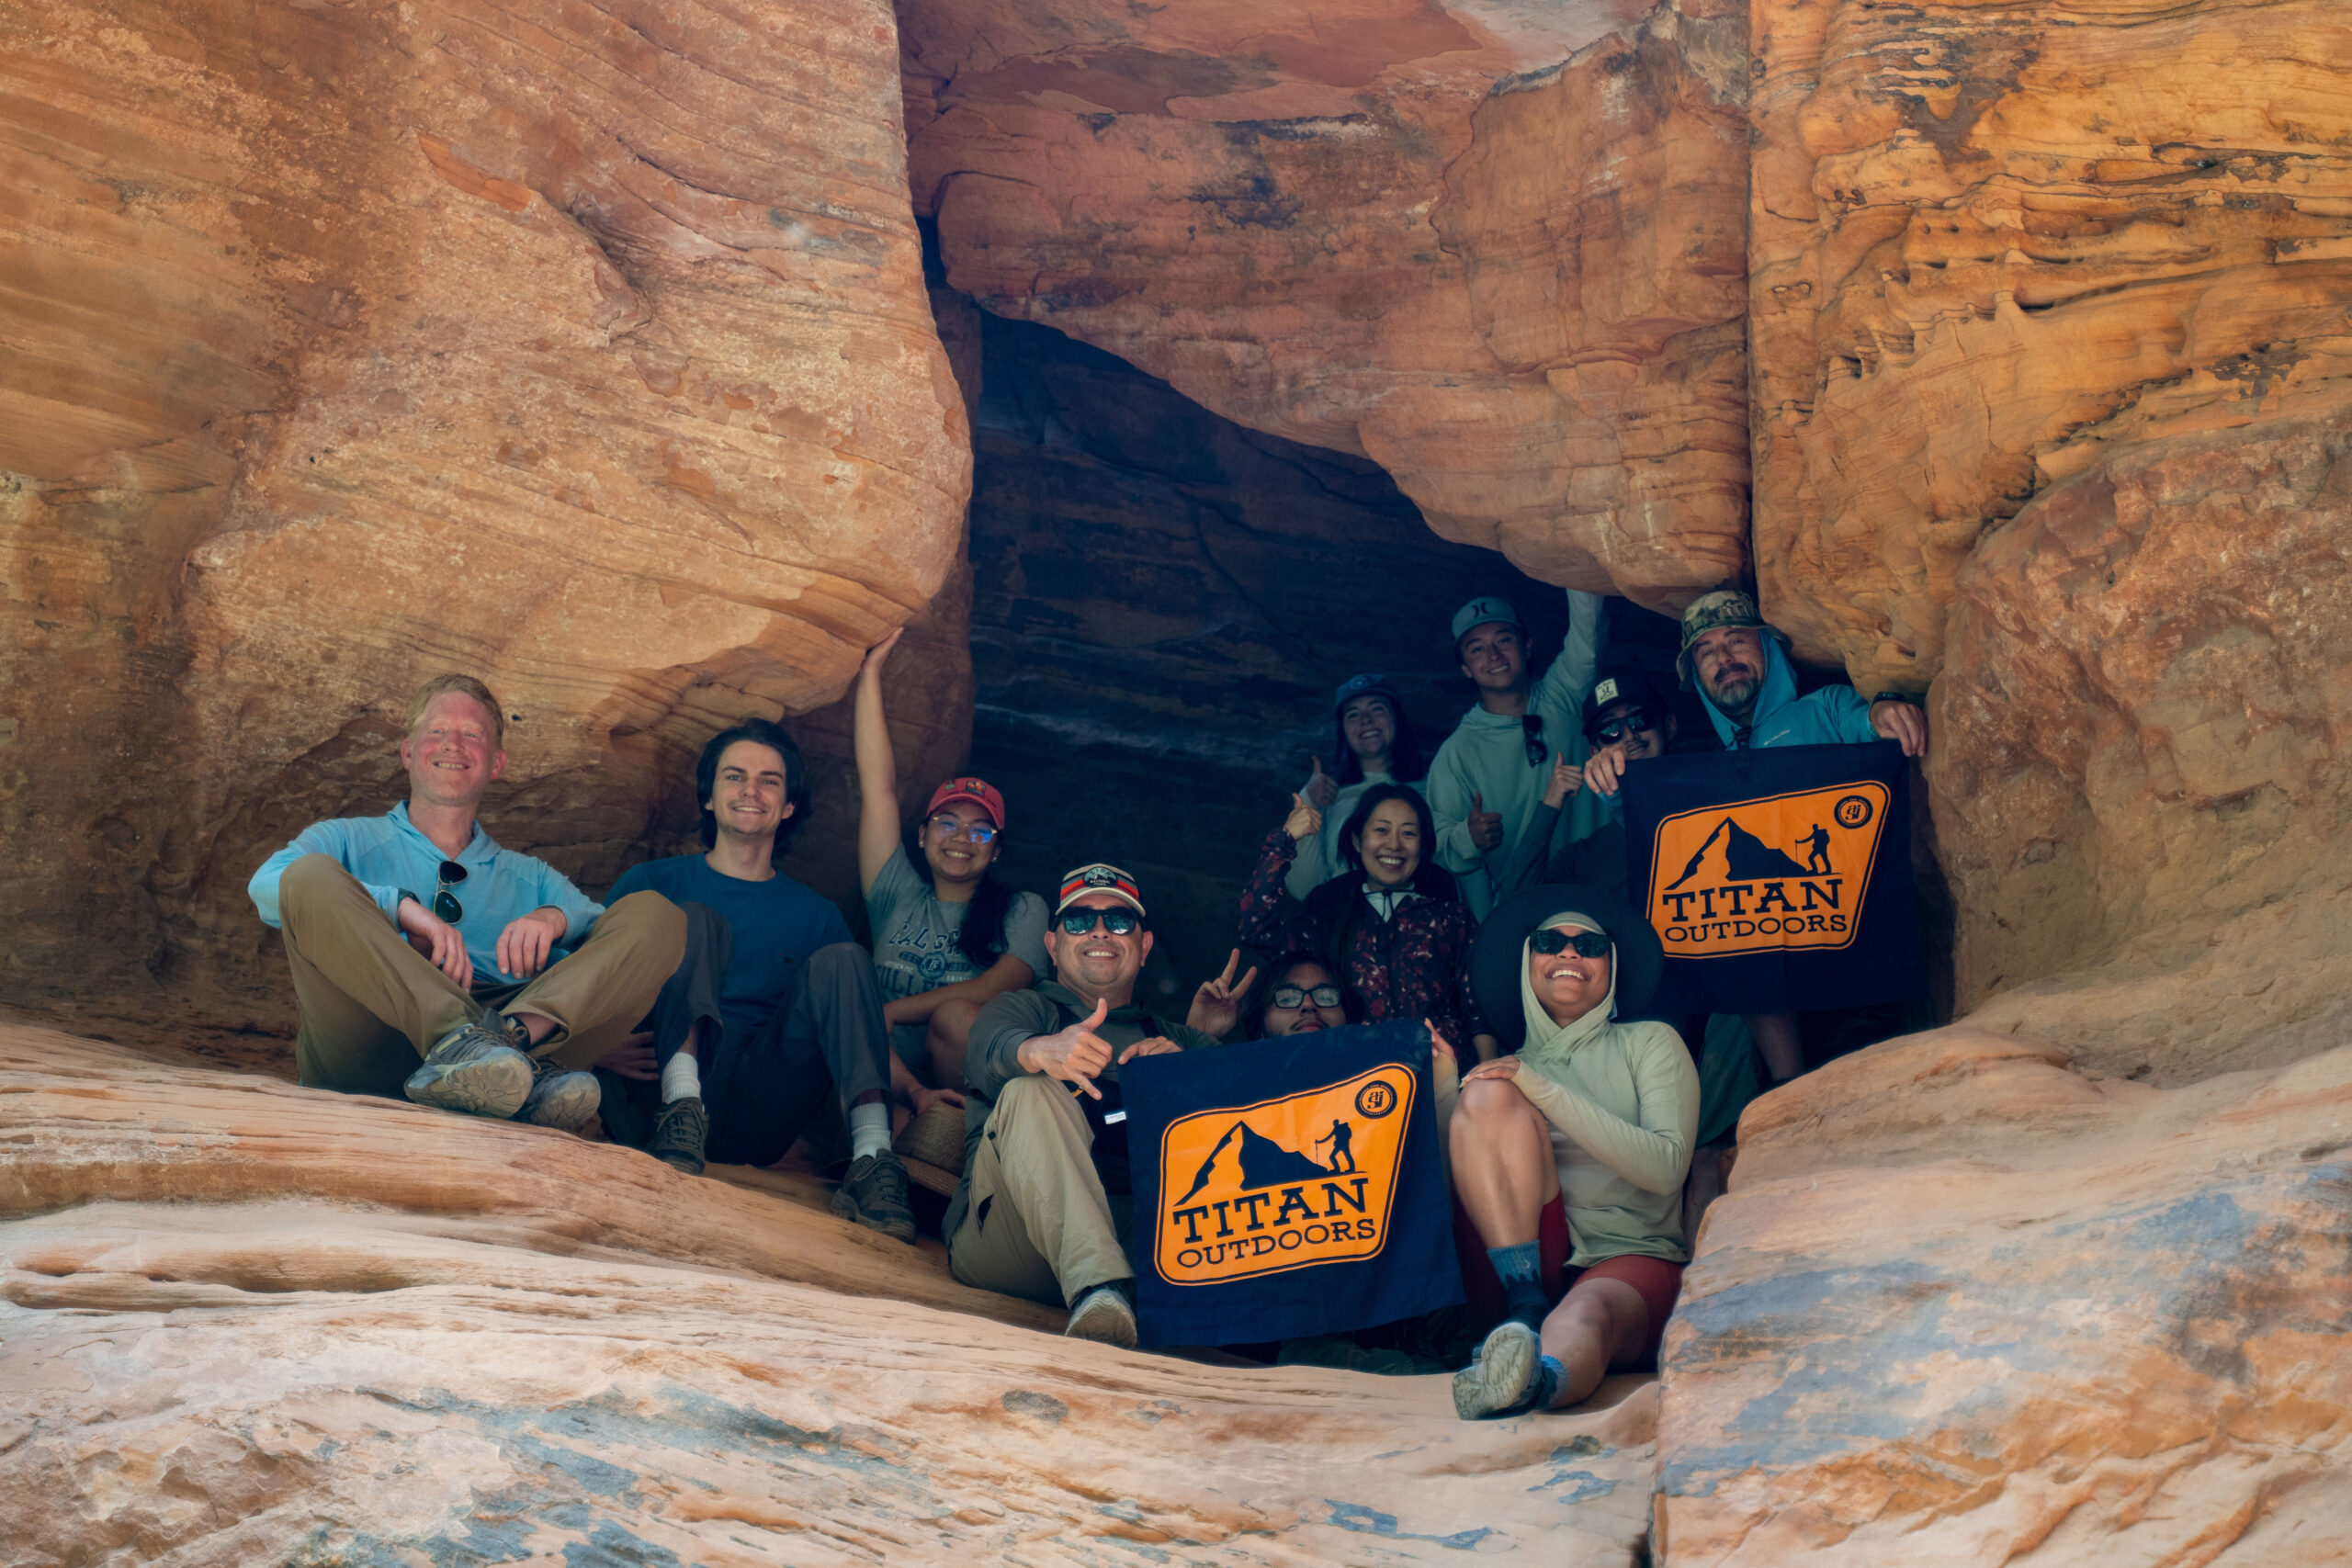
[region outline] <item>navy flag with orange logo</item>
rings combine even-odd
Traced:
[[[1140,1335],[1146,1345],[1250,1343],[1348,1331],[1411,1317],[1463,1300],[1430,1089],[1428,1031],[1417,1021],[1353,1027],[1216,1049],[1140,1057],[1121,1068],[1134,1170]]]
[[[1778,748],[1657,758],[1628,766],[1623,788],[1627,829],[1628,885],[1661,939],[1666,961],[1660,1003],[1690,1012],[1759,1013],[1870,1006],[1912,999],[1926,989],[1911,876],[1907,763],[1895,741]]]

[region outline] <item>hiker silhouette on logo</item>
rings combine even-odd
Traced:
[[[1811,834],[1803,836],[1796,841],[1800,846],[1811,845],[1807,867],[1807,874],[1827,875],[1834,872],[1827,853],[1831,837],[1824,825],[1816,824]]]
[[[1330,1134],[1316,1140],[1313,1146],[1319,1148],[1325,1143],[1332,1144],[1332,1151],[1328,1169],[1334,1174],[1354,1174],[1357,1168],[1351,1148],[1352,1134],[1351,1124],[1344,1121],[1334,1121]]]

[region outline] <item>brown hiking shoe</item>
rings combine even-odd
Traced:
[[[688,1096],[665,1104],[654,1126],[644,1151],[690,1176],[700,1176],[705,1168],[705,1153],[707,1133],[707,1120],[704,1103],[698,1096]]]
[[[897,1155],[888,1150],[854,1160],[833,1196],[831,1213],[910,1245],[916,1240],[916,1227],[910,1201],[908,1171]]]

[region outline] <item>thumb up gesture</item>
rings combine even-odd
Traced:
[[[1482,852],[1491,852],[1500,847],[1503,836],[1500,814],[1484,810],[1482,794],[1474,793],[1472,808],[1465,820],[1473,841]]]
[[[1302,794],[1293,794],[1294,805],[1283,824],[1283,829],[1295,845],[1319,834],[1322,828],[1322,814]]]
[[[1306,801],[1320,810],[1328,810],[1337,798],[1339,787],[1335,780],[1322,770],[1319,756],[1313,759],[1311,773],[1303,789]]]

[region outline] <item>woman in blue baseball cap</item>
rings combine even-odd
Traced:
[[[1392,682],[1384,674],[1363,672],[1340,684],[1332,705],[1334,736],[1329,770],[1319,758],[1298,793],[1323,816],[1323,829],[1314,840],[1299,844],[1284,886],[1294,897],[1304,900],[1318,885],[1347,869],[1338,836],[1360,798],[1370,787],[1389,783],[1419,786],[1427,771],[1427,752]]]

